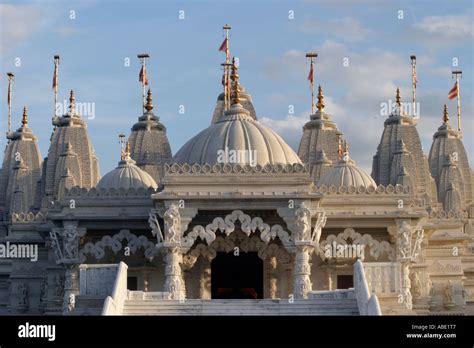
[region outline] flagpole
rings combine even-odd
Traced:
[[[225,74],[224,81],[225,85],[224,86],[224,110],[226,110],[230,108],[230,91],[229,87],[230,69],[231,64],[230,63],[230,56],[229,33],[230,29],[231,31],[231,26],[227,25],[226,23],[223,27],[225,34],[226,45],[225,49],[226,59],[224,69],[224,76]]]
[[[14,75],[12,72],[8,72],[7,74],[9,83],[8,90],[8,128],[7,137],[11,132],[11,123],[12,103],[12,88]]]
[[[306,54],[307,59],[308,58],[310,58],[310,74],[311,74],[309,78],[310,78],[311,98],[311,114],[314,114],[315,105],[314,98],[314,67],[313,69],[314,63],[314,59],[318,56],[317,53],[311,52],[310,52]]]
[[[145,76],[146,66],[146,59],[150,57],[148,53],[142,53],[144,54],[139,54],[136,56],[140,59],[141,63],[141,68],[143,73],[142,80],[142,110],[143,114],[145,113],[146,95],[146,83],[147,77]]]
[[[457,107],[458,125],[458,131],[461,131],[461,112],[460,93],[460,76],[462,76],[462,71],[458,70],[459,71],[454,71],[451,73],[455,76],[456,80],[457,98]]]
[[[411,58],[412,74],[412,94],[413,112],[413,116],[416,117],[416,86],[417,82],[416,67],[416,57],[415,55],[411,55],[410,58]]]
[[[57,115],[56,114],[57,103],[58,91],[58,69],[60,58],[60,56],[59,55],[55,55],[54,58],[54,63],[55,65],[53,86],[54,88],[54,100],[53,115],[55,116],[59,116]]]

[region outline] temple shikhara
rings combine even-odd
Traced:
[[[132,125],[128,137],[121,135],[122,151],[116,150],[118,167],[102,176],[85,119],[78,110],[74,92],[70,91],[68,110],[52,119],[50,146],[45,158],[40,154],[37,137],[28,125],[28,111],[25,107],[19,128],[9,131],[0,177],[0,242],[5,248],[38,246],[37,261],[24,257],[0,258],[0,314],[88,315],[392,315],[474,314],[474,232],[473,175],[463,143],[459,106],[457,123],[440,101],[439,124],[432,124],[433,139],[430,151],[424,154],[416,125],[427,120],[402,106],[416,103],[415,59],[412,55],[413,93],[394,91],[396,106],[385,119],[378,147],[366,151],[373,154],[372,173],[368,173],[351,159],[350,142],[338,128],[337,119],[325,105],[323,88],[314,88],[313,64],[317,64],[317,53],[309,53],[311,68],[308,78],[312,88],[312,112],[303,128],[297,153],[276,132],[260,123],[249,92],[240,82],[245,79],[245,65],[230,57],[228,27],[220,51],[224,52],[222,91],[205,127],[173,154],[150,89],[146,69],[147,54],[141,54],[140,82],[143,89],[143,113]],[[54,88],[57,97],[59,56],[55,57]],[[366,127],[378,127],[378,122],[369,120]],[[459,78],[454,91],[459,103]],[[11,111],[11,78],[8,99]]]

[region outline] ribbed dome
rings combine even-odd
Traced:
[[[141,188],[146,188],[152,187],[156,189],[157,185],[155,181],[148,173],[136,166],[134,161],[128,156],[125,156],[125,158],[119,162],[118,167],[105,175],[98,183],[96,187],[98,189],[103,188],[107,189],[112,188],[118,189],[120,188],[127,189],[132,188],[136,189]]]
[[[300,159],[292,149],[281,137],[252,118],[247,110],[243,108],[241,104],[236,104],[222,116],[218,122],[210,126],[188,141],[176,154],[173,159],[173,162],[181,164],[185,163],[192,164],[213,164],[220,163],[219,156],[224,151],[234,151],[242,154],[242,156],[238,155],[234,163],[245,164],[250,162],[242,160],[244,154],[256,154],[256,158],[254,162],[249,164],[261,165],[281,163],[288,164],[301,163]]]
[[[324,185],[329,187],[333,185],[337,187],[344,186],[349,187],[351,186],[358,187],[362,186],[367,188],[371,186],[375,187],[377,186],[373,178],[358,167],[356,165],[355,161],[351,160],[347,152],[340,161],[336,165],[334,168],[322,176],[320,180],[318,181],[317,186],[321,186]]]

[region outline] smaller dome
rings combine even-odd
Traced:
[[[119,163],[118,167],[105,175],[98,183],[96,187],[98,189],[104,188],[106,189],[113,188],[117,189],[121,188],[125,189],[134,188],[134,189],[143,188],[147,189],[150,187],[157,188],[158,186],[153,178],[148,173],[136,166],[135,161],[130,158],[129,154],[126,154],[122,160]]]
[[[333,186],[339,187],[344,186],[349,187],[351,186],[358,187],[362,186],[367,188],[371,186],[376,187],[377,186],[373,178],[361,169],[357,167],[355,161],[349,158],[347,151],[341,160],[338,161],[334,168],[330,170],[319,179],[317,186]]]

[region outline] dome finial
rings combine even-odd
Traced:
[[[125,159],[130,159],[130,145],[129,141],[127,141],[125,149]]]
[[[401,115],[401,100],[400,89],[401,88],[397,87],[396,94],[396,103],[399,115]]]
[[[318,89],[318,93],[317,100],[318,98],[317,109],[321,112],[323,112],[325,107],[324,101],[324,97],[323,92],[321,85],[319,85]]]
[[[75,98],[74,91],[72,90],[70,91],[70,95],[69,102],[70,102],[69,106],[69,110],[71,117],[75,112]]]
[[[149,113],[153,108],[153,101],[151,89],[148,89],[146,100],[145,108]]]
[[[27,127],[28,123],[28,120],[27,109],[25,105],[23,112],[22,121],[22,125],[24,128]]]
[[[121,147],[121,160],[123,161],[125,158],[125,152],[124,148],[125,140],[125,134],[121,133],[120,133],[118,137],[119,137],[119,143]]]
[[[233,57],[232,62],[232,71],[231,78],[233,82],[232,89],[232,105],[239,104],[240,104],[240,91],[239,80],[239,76],[237,72],[238,68],[237,66],[235,57]]]
[[[449,120],[448,109],[447,104],[444,104],[443,118],[443,122],[446,124],[447,124]]]

